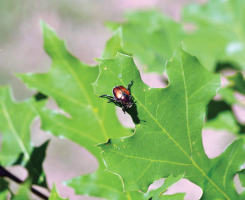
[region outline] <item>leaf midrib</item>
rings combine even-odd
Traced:
[[[60,60],[72,75],[76,81],[78,85],[91,107],[92,112],[96,118],[101,128],[102,133],[106,141],[108,138],[108,136],[102,120],[97,113],[94,108],[91,100],[87,92],[84,88],[83,84],[82,83],[77,76],[77,75],[74,71],[74,70],[67,61],[66,58],[65,60],[57,47],[54,43],[52,39],[48,41],[52,44],[53,48],[53,49],[56,54],[60,59]],[[49,55],[52,57],[52,56],[51,52]]]
[[[17,142],[19,145],[21,149],[24,154],[25,157],[28,161],[30,158],[30,156],[26,148],[17,131],[15,128],[11,118],[9,114],[9,112],[6,105],[4,101],[0,99],[0,103],[2,106],[2,110],[5,117],[10,128],[11,129],[14,136],[15,139],[16,137]],[[29,112],[31,112],[30,110]]]
[[[182,76],[183,80],[185,93],[186,109],[186,123],[188,136],[190,148],[190,153],[192,156],[192,148],[190,135],[189,122],[189,105],[188,98],[187,89],[185,75],[184,71],[183,64],[181,57],[181,53],[179,49],[180,58],[180,62],[181,60],[180,64],[182,72]]]

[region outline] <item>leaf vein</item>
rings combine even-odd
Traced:
[[[133,156],[128,155],[121,153],[118,152],[110,149],[107,150],[110,151],[111,151],[120,155],[130,158],[138,159],[142,160],[146,160],[151,162],[155,162],[166,163],[180,165],[191,166],[194,164],[180,163],[175,162],[160,160],[156,160],[145,158]]]
[[[28,152],[19,135],[13,124],[12,120],[10,116],[6,105],[4,101],[2,100],[0,100],[0,104],[1,102],[3,112],[9,126],[20,147],[23,152],[26,159],[28,160],[30,157]]]
[[[76,81],[82,92],[85,96],[85,97],[90,105],[91,105],[92,109],[92,111],[94,115],[97,119],[100,126],[105,139],[107,140],[108,138],[108,136],[104,126],[101,119],[100,118],[93,107],[92,101],[91,100],[89,96],[84,88],[83,84],[82,83],[79,79],[77,75],[72,67],[70,67],[70,65],[67,61],[67,60],[61,58],[63,58],[62,54],[61,56],[58,57],[61,57],[60,61],[62,61],[64,65],[72,75]],[[60,51],[58,49],[57,51],[57,46],[55,45],[51,45],[53,46],[55,51],[56,51],[57,55],[60,55]]]

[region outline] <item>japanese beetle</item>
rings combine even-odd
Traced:
[[[98,97],[100,97],[109,99],[108,103],[110,103],[112,102],[121,107],[122,107],[122,111],[123,111],[125,115],[125,113],[132,105],[136,103],[137,102],[133,102],[133,99],[130,92],[130,87],[132,86],[133,82],[132,80],[127,87],[126,89],[124,86],[116,86],[112,89],[113,97],[108,95],[102,95]]]

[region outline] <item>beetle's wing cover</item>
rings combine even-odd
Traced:
[[[123,95],[122,91],[121,91],[120,87],[123,87],[121,86],[117,86],[113,88],[113,93],[114,97],[118,98],[116,99],[121,99]]]
[[[123,93],[127,95],[130,95],[130,93],[126,88],[122,86],[118,86]]]

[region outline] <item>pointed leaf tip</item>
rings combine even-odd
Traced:
[[[61,198],[55,184],[54,184],[52,189],[51,194],[49,198],[49,200],[67,200],[69,199],[65,199]]]
[[[44,21],[42,20],[40,20],[40,25],[42,29],[43,32],[47,29],[54,31],[54,29]]]
[[[126,54],[120,53],[122,52],[117,52],[115,57],[122,56],[133,57],[131,56]]]
[[[46,44],[52,40],[57,39],[58,39],[56,31],[48,24],[42,20],[40,22],[43,38],[44,40],[44,47],[47,52],[50,51],[48,47],[46,47]]]

